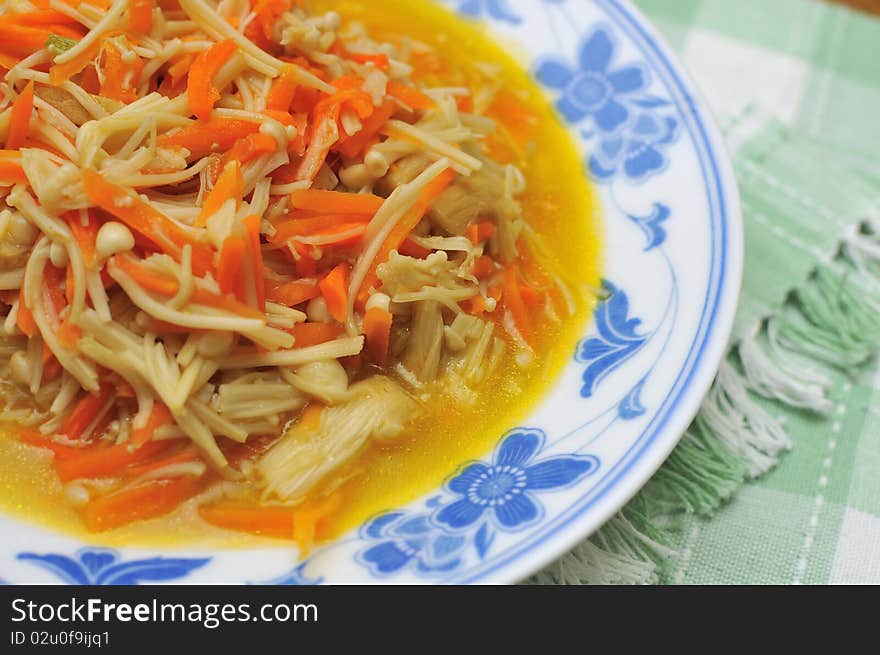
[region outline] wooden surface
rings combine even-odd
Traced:
[[[854,9],[860,10],[868,13],[880,16],[880,0],[829,0],[829,1],[837,4],[846,5]]]

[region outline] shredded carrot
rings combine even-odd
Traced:
[[[292,104],[297,89],[297,85],[289,68],[285,67],[268,92],[266,99],[266,109],[271,110],[288,111]]]
[[[294,526],[293,537],[301,551],[301,556],[305,556],[317,540],[325,537],[330,527],[329,516],[340,507],[342,500],[341,491],[337,491],[326,498],[306,502],[296,508],[294,516]]]
[[[327,304],[328,311],[333,318],[340,322],[344,322],[347,317],[348,291],[348,278],[350,270],[349,265],[345,263],[342,263],[337,266],[324,278],[319,283],[320,290]]]
[[[393,318],[392,314],[388,311],[378,307],[372,307],[365,312],[363,327],[367,350],[372,360],[379,364],[387,363],[391,329]]]
[[[175,278],[155,272],[130,255],[117,255],[110,259],[110,265],[117,267],[140,286],[147,291],[170,297],[176,295],[179,289],[179,282]],[[190,298],[192,303],[215,307],[241,316],[253,318],[262,318],[262,314],[245,304],[230,296],[222,294],[218,295],[197,287]]]
[[[433,180],[422,190],[416,203],[412,209],[403,216],[383,243],[362,283],[357,296],[358,303],[362,306],[367,300],[370,290],[377,282],[376,270],[378,266],[386,261],[392,252],[398,248],[423,217],[434,198],[449,186],[455,178],[456,172],[451,169],[447,169]]]
[[[24,294],[24,287],[22,286],[19,296],[18,310],[16,320],[16,325],[28,338],[32,338],[36,332],[36,323],[33,314],[28,307],[25,301]]]
[[[61,433],[66,435],[70,440],[76,440],[88,435],[83,434],[88,425],[92,422],[99,411],[113,395],[111,387],[102,387],[98,394],[87,394],[76,405],[61,427]]]
[[[166,405],[159,400],[154,401],[152,410],[144,426],[132,429],[131,442],[134,446],[139,447],[145,444],[151,440],[154,432],[160,427],[170,421],[172,416]]]
[[[83,175],[84,186],[89,199],[99,207],[117,218],[139,234],[145,237],[167,254],[180,261],[182,247],[188,244],[192,246],[192,259],[193,271],[198,275],[203,275],[212,268],[213,255],[209,247],[204,244],[198,243],[180,226],[147,203],[137,194],[125,188],[109,182],[99,174],[92,170],[84,170]]]
[[[100,228],[100,224],[91,210],[87,213],[87,225],[83,225],[79,212],[75,211],[69,211],[64,214],[64,217],[71,230],[79,248],[83,255],[87,267],[94,267],[96,260],[95,246],[98,232]]]
[[[308,237],[315,238],[319,238],[323,241],[321,247],[325,248],[330,246],[337,247],[344,247],[353,245],[360,241],[365,233],[367,228],[367,222],[356,222],[340,224],[318,232],[310,233]]]
[[[298,280],[282,284],[266,282],[266,298],[271,301],[277,303],[290,307],[294,307],[319,296],[320,291],[316,282],[311,282]]]
[[[220,93],[213,83],[213,79],[222,67],[238,50],[238,46],[231,38],[216,43],[196,57],[189,72],[187,88],[191,112],[201,120],[206,121],[210,119],[213,106],[220,97]]]
[[[129,489],[124,489],[92,500],[85,507],[83,515],[87,529],[94,532],[107,530],[124,525],[137,520],[144,520],[164,515],[171,512],[186,500],[198,492],[202,484],[201,480],[189,477],[184,477],[171,480],[153,480]]]
[[[301,181],[314,180],[332,147],[337,141],[339,137],[339,131],[337,125],[339,110],[337,105],[335,114],[330,114],[323,116],[315,122],[315,127],[305,154],[297,170],[296,179]]]
[[[433,109],[435,105],[433,100],[415,87],[406,85],[393,81],[389,81],[387,88],[388,95],[394,97],[413,109],[420,110],[426,110]]]
[[[246,239],[241,234],[232,234],[224,241],[221,251],[217,274],[217,280],[222,293],[233,296],[243,303],[247,304],[247,292],[244,277],[241,273],[242,263],[247,255],[248,245]]]
[[[475,259],[473,267],[473,274],[479,279],[486,278],[494,272],[496,265],[495,261],[490,257],[486,255],[481,255]]]
[[[407,237],[398,248],[399,254],[412,257],[419,259],[424,259],[435,251],[422,246],[415,242],[411,237]]]
[[[141,34],[149,34],[152,24],[152,13],[154,4],[154,0],[129,0],[129,27],[131,31]]]
[[[126,470],[126,478],[133,479],[148,473],[153,472],[173,464],[197,461],[202,458],[198,450],[194,445],[190,444],[174,452],[151,459],[142,464],[137,464],[129,466]]]
[[[82,335],[80,328],[70,322],[69,319],[65,319],[61,324],[57,333],[57,337],[61,345],[71,349],[75,347]]]
[[[270,241],[275,244],[281,244],[296,236],[311,235],[335,229],[344,226],[348,228],[357,224],[356,220],[362,217],[355,215],[331,214],[278,222],[275,226],[276,230]],[[369,223],[369,218],[363,215],[361,223]]]
[[[11,25],[35,26],[44,25],[63,24],[67,23],[72,24],[77,24],[74,19],[62,13],[49,9],[37,9],[39,10],[15,14],[10,13],[0,16],[0,27]]]
[[[233,147],[238,140],[259,131],[260,124],[252,121],[222,117],[213,117],[207,121],[199,121],[187,126],[176,132],[163,134],[157,140],[157,145],[161,147],[177,146],[185,148],[190,152],[189,160],[199,159],[213,153],[226,151]]]
[[[278,144],[275,139],[268,135],[256,132],[236,141],[232,148],[221,157],[220,164],[221,170],[231,161],[235,160],[242,164],[246,163],[263,154],[275,152],[278,148]]]
[[[28,132],[31,115],[33,110],[34,96],[34,83],[32,79],[27,84],[25,88],[18,96],[14,102],[11,114],[5,146],[6,148],[11,150],[20,148],[24,143]]]
[[[93,61],[100,51],[101,47],[101,41],[95,41],[72,59],[63,63],[55,64],[50,68],[49,74],[51,83],[55,85],[61,84],[82,71]]]
[[[384,202],[383,198],[370,194],[360,194],[312,189],[293,191],[289,198],[291,208],[326,214],[359,214],[371,217],[377,212]]]
[[[339,338],[343,334],[344,329],[341,325],[334,323],[322,323],[309,322],[296,324],[290,331],[294,337],[295,347],[302,348],[322,344]]]
[[[28,184],[28,179],[21,165],[16,161],[9,159],[0,159],[0,185]]]
[[[353,158],[363,153],[378,137],[379,132],[395,112],[397,105],[392,100],[387,100],[367,118],[362,123],[362,129],[354,135],[340,140],[335,149],[345,156]]]
[[[252,215],[244,219],[243,223],[246,231],[247,255],[249,277],[248,282],[249,299],[261,313],[265,311],[265,299],[264,268],[260,235],[260,216]],[[254,298],[250,298],[251,292]]]
[[[489,239],[493,236],[495,229],[494,223],[486,221],[470,225],[467,230],[468,236],[472,243],[478,244]]]
[[[55,467],[62,482],[68,482],[74,479],[90,479],[106,477],[116,477],[123,474],[125,468],[131,464],[143,461],[164,451],[172,445],[170,441],[149,442],[138,448],[134,448],[131,444],[126,443],[103,447],[84,449],[82,453],[76,456],[55,463]]]
[[[100,95],[106,97],[115,99],[127,104],[137,99],[137,86],[143,67],[143,60],[136,56],[130,61],[123,58],[119,49],[108,40],[103,48],[103,80],[100,87]]]
[[[199,506],[199,515],[208,523],[225,529],[284,539],[292,539],[294,532],[294,510],[288,507],[270,506],[262,506],[231,501],[222,501],[208,505]]]
[[[40,448],[48,449],[53,452],[56,459],[67,459],[78,456],[84,452],[83,448],[58,443],[35,430],[25,429],[17,433],[18,439],[24,443]]]
[[[510,312],[517,330],[527,344],[532,345],[533,339],[533,334],[531,324],[520,290],[518,275],[515,268],[509,267],[504,270],[502,275],[503,295],[504,305]]]
[[[209,218],[219,211],[222,206],[229,200],[240,202],[242,198],[244,183],[239,162],[234,158],[220,170],[221,172],[213,188],[204,201],[198,220],[196,224],[200,226],[205,226]]]

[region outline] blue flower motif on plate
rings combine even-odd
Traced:
[[[536,494],[563,489],[594,473],[601,464],[596,456],[567,454],[540,459],[538,454],[545,444],[545,435],[541,430],[518,428],[503,437],[490,462],[477,461],[467,464],[446,483],[445,488],[451,495],[434,496],[426,501],[424,511],[409,512],[401,510],[385,513],[371,520],[360,529],[359,537],[371,544],[357,553],[356,560],[378,577],[389,576],[408,568],[421,576],[435,576],[457,570],[464,565],[471,548],[481,560],[486,557],[499,532],[515,532],[534,524],[543,514],[543,507]]]
[[[432,517],[436,523],[457,531],[472,526],[485,516],[489,517],[497,528],[504,531],[515,531],[533,524],[542,516],[542,505],[533,497],[536,492],[558,489],[566,487],[596,470],[598,463],[596,457],[568,455],[533,461],[544,442],[544,433],[538,430],[519,429],[510,433],[502,440],[490,464],[475,462],[468,464],[446,484],[447,489],[458,496],[457,500],[438,509]]]
[[[187,576],[190,572],[207,564],[212,558],[168,558],[158,557],[122,562],[117,551],[103,548],[83,548],[75,553],[73,557],[59,554],[48,554],[42,555],[25,552],[17,555],[18,560],[31,562],[51,572],[66,583],[78,585],[135,585],[144,582],[158,582],[174,580]]]
[[[575,65],[558,58],[545,58],[536,68],[536,78],[546,86],[560,93],[556,106],[568,121],[576,124],[586,120],[589,128],[582,131],[586,137],[595,139],[588,167],[593,176],[601,181],[611,180],[621,171],[631,181],[640,181],[664,168],[667,160],[662,148],[674,142],[678,135],[678,120],[667,113],[671,103],[653,95],[648,90],[651,84],[650,72],[641,62],[616,66],[614,62],[617,43],[610,26],[599,25],[589,33],[583,42]]]
[[[637,329],[641,324],[641,319],[629,317],[629,301],[626,293],[607,281],[603,281],[603,287],[606,292],[606,297],[597,307],[594,317],[597,335],[582,341],[578,346],[575,357],[576,361],[588,364],[583,376],[584,383],[581,389],[581,395],[586,398],[591,397],[602,379],[636,353],[647,342],[648,336],[637,333]]]
[[[461,13],[476,18],[487,17],[513,24],[518,24],[522,22],[522,18],[511,8],[509,0],[452,0],[457,6],[457,10]]]
[[[627,214],[630,219],[643,231],[647,239],[647,244],[644,250],[647,252],[659,247],[665,242],[667,235],[665,228],[663,225],[670,217],[670,209],[665,205],[661,203],[654,203],[651,213],[647,216],[640,216],[631,214]]]
[[[467,543],[465,537],[458,535],[449,535],[437,530],[431,523],[429,514],[421,513],[413,515],[402,512],[390,512],[371,520],[361,530],[361,537],[380,542],[359,553],[357,559],[375,574],[381,576],[396,573],[411,564],[419,574],[427,575],[443,573],[457,568],[461,563],[461,552]]]

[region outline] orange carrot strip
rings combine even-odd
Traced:
[[[75,20],[59,12],[49,9],[41,9],[39,10],[16,14],[7,14],[0,16],[0,27],[11,25],[33,26],[48,25],[59,23],[77,24]]]
[[[150,441],[156,429],[169,422],[172,416],[166,405],[160,401],[155,401],[151,412],[144,426],[132,430],[131,442],[134,446],[139,447]]]
[[[289,332],[294,336],[295,343],[295,347],[302,348],[322,344],[336,339],[343,334],[344,329],[341,325],[334,323],[319,323],[309,322],[296,324]]]
[[[36,324],[33,314],[27,306],[25,302],[23,285],[19,294],[19,299],[18,310],[16,320],[16,324],[23,333],[31,339],[36,332]]]
[[[125,489],[94,499],[87,504],[83,512],[83,516],[87,529],[94,532],[109,530],[135,521],[153,518],[169,513],[198,492],[202,484],[200,480],[188,477],[171,480],[153,480],[133,488]]]
[[[275,244],[284,243],[297,236],[312,235],[344,226],[348,228],[358,223],[353,222],[362,217],[362,223],[368,223],[370,219],[366,216],[338,214],[332,214],[279,222],[276,226],[276,231],[270,241]]]
[[[58,443],[34,430],[23,430],[17,434],[19,440],[25,443],[33,446],[50,450],[54,453],[56,460],[61,459],[67,459],[81,455],[85,449]]]
[[[212,269],[213,255],[209,246],[196,242],[185,230],[141,199],[138,194],[107,181],[99,174],[92,170],[84,170],[83,177],[86,192],[91,202],[117,218],[139,234],[147,238],[164,252],[180,262],[182,247],[188,244],[192,246],[192,261],[193,271],[200,276]]]
[[[325,277],[319,283],[319,288],[327,304],[328,311],[333,318],[340,322],[344,322],[347,317],[349,264],[342,263],[337,266]]]
[[[516,270],[512,267],[508,267],[502,274],[503,295],[504,305],[510,312],[517,330],[528,345],[532,345],[533,336],[531,324],[521,293]]]
[[[132,256],[121,256],[117,255],[110,260],[112,266],[116,266],[145,290],[170,297],[175,296],[179,289],[179,282],[174,278],[157,273],[144,266]],[[200,288],[195,288],[191,298],[191,303],[216,307],[244,317],[259,318],[264,317],[261,313],[230,296],[215,294]]]
[[[378,266],[386,261],[392,251],[398,249],[405,239],[420,221],[430,206],[431,201],[451,184],[456,174],[454,170],[447,169],[425,187],[420,194],[418,200],[412,209],[403,216],[383,243],[362,283],[357,296],[358,303],[363,305],[368,298],[370,290],[377,282],[376,270]]]
[[[332,147],[337,141],[339,137],[339,130],[337,126],[339,108],[337,105],[335,114],[329,114],[315,121],[315,127],[305,154],[296,172],[296,179],[301,181],[306,180],[314,180]]]
[[[200,119],[206,121],[210,119],[214,104],[220,97],[220,93],[213,83],[213,79],[222,67],[238,50],[238,46],[231,38],[214,44],[207,50],[198,55],[190,68],[187,89],[191,112]]]
[[[149,34],[152,24],[152,13],[154,4],[153,0],[129,0],[129,27],[131,31],[140,34]]]
[[[260,124],[252,121],[222,117],[213,117],[207,121],[200,121],[187,126],[176,132],[163,134],[157,140],[157,144],[162,147],[177,146],[185,148],[190,151],[190,160],[199,159],[215,152],[226,151],[233,147],[238,140],[259,131]]]
[[[86,265],[91,268],[95,265],[96,261],[95,245],[100,224],[91,211],[88,214],[88,221],[86,225],[83,225],[78,211],[69,211],[64,214],[64,218],[68,224],[80,250],[83,254]]]
[[[124,60],[121,51],[109,41],[104,45],[103,56],[103,79],[100,89],[100,95],[106,97],[115,99],[127,104],[137,99],[137,86],[143,67],[143,60],[136,56],[130,61]]]
[[[247,303],[247,293],[245,283],[245,278],[242,274],[242,264],[247,254],[248,246],[246,239],[240,235],[230,235],[224,242],[221,250],[218,268],[217,280],[222,293],[232,295],[243,303]]]
[[[371,307],[365,313],[363,326],[367,350],[372,360],[379,364],[385,364],[387,360],[393,316],[390,312],[378,307]]]
[[[75,347],[82,335],[80,328],[74,325],[67,319],[66,319],[61,322],[57,335],[60,344],[65,347],[71,349]]]
[[[113,393],[111,387],[102,387],[98,394],[88,394],[81,399],[61,426],[61,433],[66,435],[69,439],[74,440],[78,439],[83,436],[83,432],[93,420],[103,405],[112,397]]]
[[[474,260],[473,273],[476,277],[481,279],[489,276],[495,269],[495,261],[490,257],[486,255],[481,255]]]
[[[10,185],[19,184],[28,184],[28,179],[21,165],[16,161],[9,159],[2,159],[0,162],[0,184],[6,184]]]
[[[388,95],[397,99],[413,109],[420,110],[426,110],[431,109],[436,105],[432,99],[417,88],[392,81],[389,81],[387,88]]]
[[[370,194],[360,194],[312,189],[294,191],[289,197],[291,208],[330,214],[360,214],[371,217],[377,212],[384,202],[383,198]]]
[[[230,199],[240,202],[243,192],[244,183],[239,162],[233,159],[221,169],[221,172],[212,190],[204,200],[200,214],[196,224],[200,226],[205,226],[209,218],[219,211],[222,206]]]
[[[294,307],[319,296],[320,291],[316,282],[306,282],[297,280],[283,284],[277,284],[266,281],[266,298],[271,301],[277,303],[290,307]]]
[[[286,507],[270,506],[266,507],[229,501],[222,501],[208,505],[199,506],[199,513],[203,520],[215,526],[231,530],[284,539],[292,539],[294,534],[294,510]]]
[[[467,231],[469,239],[475,244],[478,244],[491,238],[495,231],[495,227],[493,223],[485,220],[484,222],[476,223],[469,226]]]
[[[53,65],[49,70],[50,82],[55,85],[59,85],[85,69],[97,56],[102,46],[102,40],[97,40],[92,43],[84,50],[72,59],[63,63]]]
[[[5,146],[8,149],[19,149],[24,143],[28,132],[31,115],[33,110],[34,94],[34,83],[32,79],[19,95],[14,102],[11,114]]]
[[[268,92],[266,99],[266,109],[270,110],[289,111],[297,89],[297,85],[291,74],[283,71],[281,75],[276,80]]]
[[[264,268],[260,235],[260,216],[252,215],[244,219],[243,223],[245,228],[249,268],[250,273],[248,283],[249,291],[252,291],[255,297],[256,307],[261,313],[265,313],[265,299]]]
[[[181,449],[166,456],[159,457],[141,464],[129,466],[126,470],[126,477],[133,479],[153,471],[163,468],[172,464],[195,461],[200,459],[200,454],[197,448],[192,445],[181,448]]]
[[[310,234],[308,238],[321,238],[321,247],[325,248],[330,246],[339,247],[351,246],[359,242],[363,237],[367,228],[367,222],[361,222],[357,223],[349,223],[341,224],[323,231]]]
[[[344,139],[334,148],[347,157],[354,158],[363,152],[377,136],[381,129],[394,113],[397,107],[393,101],[386,100],[381,107],[375,109],[372,115],[362,121],[362,129],[353,136]]]
[[[56,469],[62,482],[83,478],[88,479],[106,477],[114,477],[122,474],[125,468],[131,464],[145,460],[166,450],[172,445],[170,441],[149,442],[138,448],[133,448],[131,444],[126,443],[105,447],[86,449],[79,455],[56,463]]]
[[[236,141],[232,148],[221,157],[220,164],[221,170],[229,162],[234,160],[242,164],[246,163],[263,154],[274,152],[278,149],[278,143],[271,136],[257,132]]]

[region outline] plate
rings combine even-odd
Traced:
[[[741,217],[735,181],[723,143],[703,100],[655,29],[625,0],[444,0],[445,5],[487,25],[504,42],[512,45],[553,100],[586,155],[583,170],[564,172],[591,176],[602,204],[605,235],[604,294],[593,321],[564,370],[537,409],[520,426],[499,437],[496,447],[479,461],[462,462],[441,487],[412,503],[375,516],[355,531],[297,561],[291,549],[227,550],[102,549],[40,528],[0,517],[0,578],[12,583],[132,584],[154,582],[185,583],[510,583],[522,580],[590,535],[627,502],[665,460],[694,416],[724,354],[733,321],[741,281],[743,243]]]

